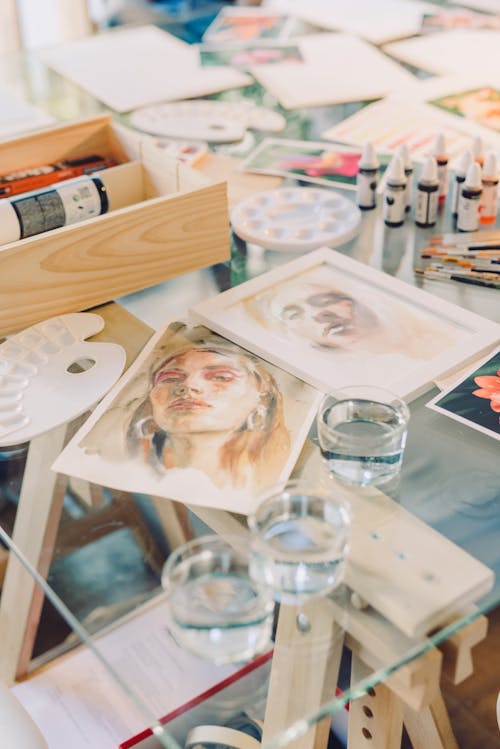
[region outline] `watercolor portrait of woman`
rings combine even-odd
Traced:
[[[414,360],[429,360],[454,340],[449,325],[436,321],[430,326],[429,321],[422,313],[394,298],[384,299],[369,288],[347,283],[336,273],[324,266],[310,270],[275,287],[270,287],[244,301],[245,312],[262,327],[294,342],[319,352],[365,352],[375,354],[397,353]]]
[[[214,497],[222,491],[228,496],[254,496],[281,480],[284,471],[291,470],[314,415],[314,391],[303,383],[213,333],[203,326],[189,327],[180,321],[168,326],[141,364],[78,442],[79,457],[73,456],[76,473],[110,486],[128,488],[197,503],[198,496]],[[285,400],[288,400],[288,416],[285,415]]]
[[[387,280],[380,274],[371,275],[364,264],[325,248],[320,248],[247,282],[197,305],[191,311],[194,317],[262,357],[324,392],[344,386],[365,384],[367,376],[372,384],[392,389],[404,396],[413,396],[457,356],[462,355],[458,345],[464,329],[450,314],[455,310],[436,310],[432,297],[419,291],[407,293],[407,284]]]

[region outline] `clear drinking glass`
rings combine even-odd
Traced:
[[[323,595],[333,590],[340,582],[343,576],[347,557],[350,526],[350,513],[348,505],[343,499],[333,496],[325,490],[314,488],[309,484],[298,481],[288,481],[284,486],[274,488],[262,498],[254,512],[248,517],[248,524],[253,536],[250,572],[252,578],[271,587],[277,600],[285,603],[294,604],[300,603],[313,596]]]
[[[397,396],[382,388],[366,386],[354,386],[341,389],[325,396],[320,404],[317,420],[318,437],[321,451],[331,473],[345,482],[362,486],[383,484],[389,481],[399,473],[402,462],[410,413],[405,403]]]
[[[234,539],[234,546],[224,539],[216,535],[206,535],[189,542],[177,548],[168,558],[162,573],[162,584],[169,596],[171,611],[171,622],[169,629],[179,645],[198,656],[216,663],[241,662],[249,659],[266,648],[271,642],[274,606],[272,592],[264,585],[249,577],[249,555],[243,538]]]

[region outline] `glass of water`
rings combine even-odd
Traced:
[[[363,486],[385,484],[400,472],[406,440],[407,428],[410,414],[407,406],[399,397],[382,388],[367,386],[352,386],[334,392],[325,396],[320,404],[317,420],[318,439],[321,451],[331,473],[347,483]]]
[[[311,597],[329,593],[342,581],[346,564],[351,518],[348,504],[343,498],[333,496],[325,490],[314,488],[309,484],[293,480],[272,490],[260,500],[255,510],[247,519],[253,537],[250,573],[253,579],[272,588],[277,601],[290,604],[300,604]]]
[[[191,541],[177,548],[168,558],[162,573],[162,585],[168,593],[171,613],[170,631],[180,646],[198,656],[218,664],[245,661],[266,649],[271,641],[274,607],[272,592],[263,584],[249,577],[249,549],[242,536],[234,539],[234,546],[218,535],[206,535]]]

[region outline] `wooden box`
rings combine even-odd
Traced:
[[[230,251],[226,183],[217,183],[173,158],[165,155],[150,138],[142,138],[133,132],[112,123],[110,116],[49,129],[0,143],[0,169],[2,173],[92,154],[105,155],[116,165],[105,171],[113,186],[110,212],[87,220],[0,246],[0,338],[55,315],[82,310],[158,283],[174,276],[229,259]]]

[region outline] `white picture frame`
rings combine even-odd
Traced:
[[[190,317],[326,393],[347,385],[366,384],[377,385],[392,390],[408,402],[432,387],[434,378],[476,357],[500,340],[500,325],[443,300],[331,249],[320,248],[190,308]]]
[[[111,488],[177,500],[185,503],[246,514],[252,511],[260,494],[287,480],[295,465],[317,412],[321,395],[317,390],[290,374],[260,359],[201,325],[193,325],[183,320],[170,320],[155,333],[130,368],[106,396],[52,465],[52,470]]]

